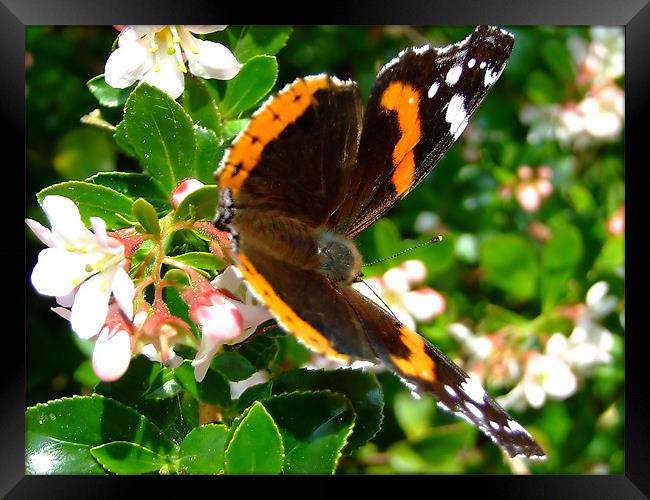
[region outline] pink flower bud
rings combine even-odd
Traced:
[[[172,207],[176,210],[180,204],[188,195],[197,190],[205,186],[203,183],[193,178],[187,178],[182,181],[179,184],[172,192],[171,197],[171,201]]]
[[[541,202],[541,198],[539,192],[535,188],[533,184],[517,184],[515,197],[522,208],[528,212],[533,212],[539,209]]]
[[[523,165],[518,168],[517,173],[520,179],[525,180],[531,179],[533,176],[533,171],[531,167],[527,165]]]

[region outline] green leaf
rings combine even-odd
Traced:
[[[145,417],[134,410],[118,402],[100,395],[83,397],[77,396],[53,401],[28,408],[26,415],[26,470],[28,474],[101,474],[105,472],[91,455],[91,448],[114,441],[128,441],[142,446],[161,454],[170,454],[174,448],[173,443],[162,434],[159,429]]]
[[[153,362],[144,356],[141,355],[132,360],[127,371],[121,378],[116,381],[111,383],[101,382],[95,387],[95,392],[102,395],[113,399],[130,406],[148,392],[152,384],[160,374],[162,369],[159,363]]]
[[[250,119],[246,118],[244,119],[237,119],[228,121],[224,124],[223,129],[223,135],[224,139],[229,139],[233,138],[239,134],[243,130],[249,125]]]
[[[132,199],[143,198],[152,204],[159,214],[168,212],[170,208],[169,196],[165,194],[155,182],[146,174],[126,172],[101,172],[85,180],[85,182],[105,186],[126,196]]]
[[[101,217],[107,224],[109,230],[125,227],[125,222],[118,214],[128,219],[132,218],[131,208],[134,200],[114,190],[107,187],[80,181],[68,181],[50,186],[37,193],[37,199],[41,205],[44,198],[49,195],[60,195],[71,199],[78,207],[84,224],[90,226],[90,216]]]
[[[61,176],[68,179],[82,179],[101,171],[111,171],[115,169],[116,163],[114,146],[107,131],[94,127],[74,128],[66,133],[57,144],[56,153],[53,158],[53,166]]]
[[[609,272],[616,272],[616,270],[623,268],[625,261],[625,251],[624,236],[610,236],[606,241],[594,265],[594,269]]]
[[[257,370],[267,369],[272,362],[276,359],[279,351],[278,340],[265,333],[258,335],[253,339],[242,346],[235,348],[238,353],[248,359]]]
[[[174,369],[176,379],[186,391],[187,391],[196,399],[201,402],[215,405],[223,408],[230,406],[231,401],[229,384],[223,376],[214,370],[208,369],[204,379],[201,383],[196,382],[194,375],[194,369],[191,365],[191,361],[185,360],[180,366]]]
[[[211,271],[218,271],[223,269],[227,266],[223,260],[218,258],[213,254],[209,252],[189,252],[184,254],[173,256],[173,260],[178,261],[196,268]]]
[[[221,119],[217,105],[208,87],[203,80],[192,75],[187,75],[185,79],[185,86],[181,101],[185,109],[190,115],[195,124],[218,133],[221,128]]]
[[[420,399],[416,399],[406,392],[401,392],[396,395],[394,403],[394,411],[397,421],[409,440],[413,441],[421,438],[430,431],[433,416],[436,410],[435,402],[432,397],[427,394],[423,395]]]
[[[214,131],[195,125],[194,129],[196,144],[195,167],[195,178],[205,184],[211,184],[215,182],[215,173],[218,167],[219,162],[225,149],[224,145],[221,145],[217,136]]]
[[[239,34],[233,34],[237,41],[234,47],[233,52],[240,63],[244,63],[254,56],[263,54],[270,55],[275,55],[286,43],[293,29],[288,26],[260,26],[250,27],[248,26],[243,28]]]
[[[235,411],[242,412],[256,401],[261,401],[271,396],[272,386],[272,382],[264,382],[266,383],[261,383],[248,387],[240,396],[237,400],[235,408]]]
[[[285,452],[284,472],[288,474],[332,474],[335,470],[339,458],[354,425],[355,415],[350,402],[342,395],[326,391],[297,392],[270,397],[262,402],[274,419],[281,433]]]
[[[183,179],[194,176],[195,149],[196,147],[192,121],[188,113],[175,101],[162,91],[142,82],[132,93],[126,103],[124,120],[127,135],[138,158],[151,178],[155,179],[166,192],[171,192]]]
[[[566,285],[568,280],[573,277],[575,267],[581,260],[583,253],[583,243],[581,233],[573,226],[566,223],[552,224],[552,238],[546,243],[542,252],[541,261],[542,269],[540,283],[542,306],[542,310],[546,311],[558,304],[566,297],[568,290]]]
[[[134,215],[146,232],[151,234],[154,238],[159,239],[161,231],[157,214],[155,208],[143,198],[139,198],[134,202],[132,210]]]
[[[480,248],[479,261],[485,272],[485,280],[500,288],[517,300],[527,300],[533,298],[536,292],[538,273],[538,266],[534,250],[528,241],[516,234],[492,236],[484,241]]]
[[[196,190],[187,195],[181,202],[176,210],[174,217],[174,221],[191,220],[210,220],[214,219],[219,199],[219,191],[217,186],[213,185],[207,185]]]
[[[134,443],[122,441],[117,441],[91,448],[91,454],[104,468],[110,472],[117,474],[143,474],[159,470],[168,463],[167,457],[154,452],[144,447]]]
[[[218,356],[212,361],[211,366],[231,381],[239,381],[247,379],[257,371],[255,366],[245,357],[236,351],[225,351]]]
[[[279,474],[283,470],[284,455],[283,442],[278,428],[270,414],[263,405],[256,401],[240,422],[233,434],[225,453],[225,469],[228,474]]]
[[[236,118],[243,112],[253,107],[272,89],[277,77],[278,71],[278,66],[275,57],[271,56],[260,55],[252,58],[242,67],[236,77],[228,81],[224,98],[221,104],[221,108],[224,115],[229,118]]]
[[[116,127],[113,136],[116,144],[121,151],[128,156],[135,158],[137,158],[137,155],[127,135],[126,130],[125,123],[123,119]]]
[[[132,85],[124,89],[118,89],[110,86],[106,83],[103,73],[93,78],[87,82],[87,85],[92,94],[96,97],[100,104],[107,107],[115,107],[122,106],[126,101],[128,97],[136,85]]]
[[[190,474],[224,474],[225,446],[229,432],[226,425],[208,424],[194,429],[188,434],[180,445],[179,454],[179,472]]]
[[[348,454],[372,438],[381,429],[382,413],[384,402],[381,387],[374,373],[351,369],[340,369],[331,371],[299,369],[282,373],[273,379],[273,393],[277,394],[299,390],[328,390],[345,395],[351,404],[356,415],[356,419],[353,432],[349,438],[344,453]]]

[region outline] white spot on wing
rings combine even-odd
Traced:
[[[455,94],[451,99],[448,105],[445,117],[445,119],[450,125],[450,133],[456,140],[467,125],[468,119],[465,107],[465,100],[463,96],[459,94]]]
[[[438,90],[439,86],[439,84],[438,82],[434,82],[429,89],[427,94],[429,98],[433,98],[436,94]]]
[[[445,384],[444,387],[445,391],[453,398],[457,398],[457,394],[455,390],[451,387],[450,386]]]
[[[467,409],[475,416],[480,419],[484,418],[483,412],[477,407],[473,404],[469,402],[464,403]]]
[[[431,48],[430,45],[427,44],[420,47],[414,47],[413,50],[415,54],[420,55],[421,55],[427,52]]]
[[[500,427],[500,426],[497,422],[491,421],[489,423],[492,428],[496,431],[498,431]]]
[[[486,393],[480,383],[474,378],[470,376],[461,384],[461,387],[466,394],[474,401],[478,403],[483,403]]]
[[[486,65],[486,61],[481,61],[479,65],[480,70],[481,69],[485,69]]]
[[[507,420],[507,425],[506,430],[508,430],[508,428],[512,430],[512,432],[521,433],[526,435],[530,437],[530,435],[527,430],[523,427],[517,422],[511,419]]]
[[[468,61],[468,66],[469,68],[473,68],[475,66],[476,62],[475,58],[473,58]]]
[[[484,84],[486,87],[492,85],[500,76],[504,68],[503,66],[499,71],[493,70],[491,69],[493,68],[488,68],[485,74],[484,80]]]
[[[447,72],[446,79],[446,83],[451,86],[458,82],[462,72],[462,66],[458,65],[453,67]]]

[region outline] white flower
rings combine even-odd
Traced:
[[[196,179],[188,177],[179,183],[177,187],[172,191],[171,196],[171,201],[172,207],[176,210],[183,200],[190,194],[205,186],[204,184]]]
[[[423,281],[426,276],[426,266],[420,260],[409,260],[396,267],[389,269],[379,278],[371,277],[362,282],[353,284],[355,289],[395,315],[399,321],[411,329],[416,329],[416,320],[420,322],[426,322],[443,313],[446,308],[446,301],[443,295],[430,287],[423,287],[413,290],[412,287]]]
[[[492,341],[486,337],[481,335],[476,335],[465,325],[461,323],[452,323],[447,327],[449,334],[459,342],[470,357],[483,361],[488,359],[494,350],[494,346]]]
[[[497,399],[504,408],[513,408],[521,411],[528,405],[534,408],[539,408],[543,406],[548,398],[563,400],[574,394],[577,388],[577,378],[569,366],[562,358],[555,355],[532,353],[527,362],[524,375],[519,383],[507,394]]]
[[[186,61],[191,73],[199,77],[226,80],[233,78],[239,71],[241,65],[229,49],[221,44],[196,38],[191,33],[203,34],[223,30],[226,26],[204,26],[161,25],[157,26],[128,26],[121,32],[118,42],[119,46],[110,56],[106,63],[104,76],[108,85],[117,88],[126,88],[138,81],[143,81],[162,90],[175,99],[181,95],[184,89],[184,75],[187,71]]]
[[[34,220],[26,219],[26,223],[39,239],[49,247],[41,251],[31,276],[32,284],[40,294],[57,297],[58,304],[71,308],[69,315],[57,308],[57,312],[69,317],[72,328],[81,338],[89,338],[98,334],[107,317],[110,297],[114,297],[121,310],[130,321],[133,315],[134,284],[123,266],[125,262],[124,245],[116,239],[107,235],[105,221],[96,217],[90,217],[94,233],[84,226],[78,208],[71,200],[62,196],[51,195],[44,198],[42,205],[52,227],[51,231]]]

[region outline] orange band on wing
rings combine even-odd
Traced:
[[[409,190],[413,183],[415,172],[415,166],[414,155],[412,150],[421,138],[421,131],[419,113],[419,94],[412,86],[399,82],[393,82],[384,91],[381,98],[381,105],[386,109],[397,112],[397,118],[401,136],[394,148],[392,158],[395,169],[391,180],[399,197]]]
[[[404,376],[422,379],[431,382],[435,382],[435,372],[434,374],[435,363],[433,359],[427,354],[424,341],[420,335],[413,331],[402,325],[400,329],[400,339],[404,345],[409,349],[410,353],[407,357],[402,357],[390,355],[391,360]]]
[[[245,180],[258,163],[266,145],[278,137],[286,127],[296,121],[315,100],[311,97],[320,89],[326,88],[329,83],[329,77],[322,76],[298,79],[286,87],[264,104],[258,111],[254,113],[248,126],[243,133],[239,135],[225,155],[217,176],[221,188],[230,188],[234,195],[239,192]]]
[[[263,276],[259,274],[250,261],[245,255],[238,253],[237,257],[240,263],[238,267],[246,280],[270,310],[282,326],[312,349],[327,356],[348,362],[349,357],[336,351],[322,334],[297,315],[293,309],[280,298],[273,288]]]

